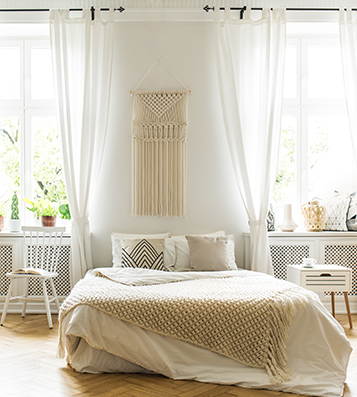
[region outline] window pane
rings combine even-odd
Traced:
[[[0,64],[0,100],[16,100],[20,99],[20,48],[16,47],[2,47],[0,50],[0,57],[1,61]]]
[[[297,98],[297,45],[287,45],[286,50],[285,59],[284,82],[284,98]]]
[[[339,46],[335,45],[312,45],[308,45],[308,81],[307,85],[308,93],[308,98],[313,99],[319,98],[323,99],[340,98],[344,98],[344,90],[342,74],[341,55]]]
[[[49,48],[31,48],[31,99],[35,100],[44,99],[54,99],[54,94],[52,72],[51,53]]]
[[[0,37],[29,36],[45,36],[49,37],[49,23],[36,23],[30,22],[32,23],[0,23]]]
[[[352,152],[346,116],[332,115],[310,115],[308,118],[308,190],[309,200],[313,197],[318,197],[324,199],[332,197],[334,190],[346,193],[350,193],[357,187],[353,185],[353,172],[355,172],[354,158]]]
[[[287,203],[292,203],[295,201],[296,193],[296,147],[297,125],[297,119],[295,115],[284,115],[282,119],[282,130],[279,157],[278,168],[273,198],[274,203],[279,205]]]
[[[65,201],[66,197],[65,187],[63,177],[62,163],[60,153],[60,145],[56,119],[54,116],[33,116],[31,119],[31,127],[33,139],[33,175],[35,183],[35,198],[44,198],[50,201],[57,202],[61,202]]]
[[[19,139],[20,123],[20,119],[16,117],[0,117],[0,181],[1,179],[0,188],[0,210],[3,211],[6,218],[10,217],[11,198],[15,190],[19,191],[20,181],[20,144]]]

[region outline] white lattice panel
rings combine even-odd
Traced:
[[[270,245],[270,249],[272,261],[274,276],[277,278],[287,280],[287,266],[291,264],[297,264],[302,263],[302,259],[310,256],[310,245]]]
[[[12,271],[13,255],[13,246],[11,245],[0,245],[0,296],[5,296],[7,293],[10,282],[8,278],[4,275],[7,273]]]
[[[9,285],[9,280],[5,274],[12,271],[16,267],[22,267],[22,255],[20,254],[21,250],[17,249],[22,246],[22,239],[18,238],[16,244],[16,250],[15,248],[14,242],[5,243],[1,242],[0,247],[0,296],[6,296]],[[59,260],[57,267],[58,277],[54,279],[54,282],[56,289],[58,295],[64,297],[69,295],[70,291],[70,272],[71,248],[67,241],[61,247]],[[30,289],[29,294],[35,296],[42,294],[40,285],[38,284],[38,280],[30,280]],[[51,291],[49,284],[48,286],[48,291]],[[23,291],[19,291],[20,294]]]
[[[61,245],[60,253],[56,271],[59,275],[54,280],[55,287],[58,296],[67,296],[70,292],[70,245]],[[42,287],[38,279],[30,279],[29,288],[29,296],[35,296],[42,295]],[[46,281],[48,291],[51,291],[49,281]],[[28,247],[28,254],[27,259],[29,264],[30,252],[30,248]]]
[[[318,264],[334,264],[352,269],[352,291],[348,294],[355,299],[357,298],[357,232],[315,232],[295,231],[294,233],[272,232],[268,233],[269,244],[272,261],[274,276],[281,279],[287,279],[287,266],[291,264],[301,264],[304,257],[311,257],[316,259]],[[244,267],[250,270],[250,253],[249,249],[250,237],[249,233],[243,233],[244,251]]]
[[[324,254],[325,264],[333,264],[346,267],[352,269],[352,291],[348,294],[353,295],[357,295],[357,245],[330,244],[332,245],[325,245],[324,250]]]

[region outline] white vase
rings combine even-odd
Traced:
[[[10,232],[20,232],[21,230],[21,220],[15,219],[8,219],[8,228]]]
[[[279,227],[282,231],[287,232],[293,232],[298,226],[294,221],[292,217],[292,204],[284,204],[284,217],[282,221],[279,225]]]

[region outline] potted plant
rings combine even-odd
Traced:
[[[33,201],[29,199],[25,198],[23,198],[23,202],[24,201],[32,206],[30,207],[25,207],[29,210],[33,212],[37,220],[38,219],[40,218],[40,213],[41,201],[39,200],[33,200]]]
[[[27,203],[31,205],[31,207],[25,207],[29,210],[32,211],[37,219],[41,218],[41,222],[42,226],[47,227],[52,227],[56,225],[56,221],[57,215],[59,211],[58,203],[52,202],[43,199],[37,200],[32,200],[24,198],[23,200]]]
[[[60,226],[65,226],[66,228],[66,230],[70,231],[71,229],[71,215],[68,203],[62,203],[59,207],[60,221]]]
[[[17,192],[15,191],[12,197],[11,204],[11,215],[9,220],[8,221],[9,232],[20,232],[21,230],[21,222],[19,218],[19,214],[18,201]]]
[[[64,203],[59,206],[59,212],[61,215],[61,219],[70,220],[71,220],[71,215],[68,203]]]
[[[0,230],[1,232],[4,226],[4,214],[5,212],[3,208],[3,204],[1,202],[0,205]]]
[[[41,222],[42,226],[47,227],[52,227],[56,225],[56,220],[58,212],[58,204],[53,202],[46,201],[42,201],[40,206],[39,213],[40,217],[41,215]]]

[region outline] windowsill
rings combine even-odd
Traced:
[[[299,228],[292,232],[275,231],[268,232],[268,237],[285,237],[283,238],[289,237],[293,238],[300,237],[357,237],[357,231],[330,231],[310,232],[300,228]],[[243,235],[245,236],[249,236],[251,232],[244,232]]]
[[[288,236],[295,237],[319,237],[323,236],[328,237],[357,237],[357,232],[351,231],[319,231],[313,232],[307,231],[304,229],[299,228],[292,232],[275,231],[273,232],[268,232],[268,236],[271,237],[290,237]]]
[[[23,233],[21,232],[12,232],[4,230],[0,232],[0,237],[22,237],[23,235]]]
[[[23,237],[23,233],[21,232],[12,232],[5,230],[1,231],[0,232],[0,238],[8,237],[9,238],[21,238]],[[63,235],[63,237],[71,237],[71,235],[70,231],[66,231]]]

